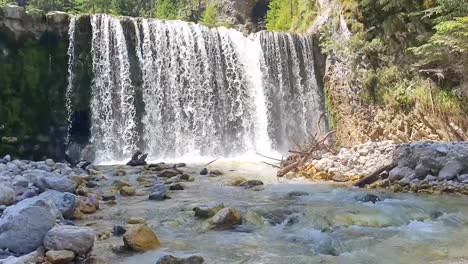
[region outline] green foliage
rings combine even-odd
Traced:
[[[426,44],[410,49],[419,59],[417,66],[424,71],[440,79],[448,79],[452,85],[468,84],[468,17],[467,16],[448,21],[441,22],[435,26],[436,32]]]
[[[214,27],[219,25],[219,21],[218,20],[219,14],[217,5],[213,3],[212,3],[208,5],[206,9],[202,14],[200,21],[200,23],[209,27]]]
[[[316,16],[315,5],[315,0],[271,0],[269,4],[269,10],[267,14],[267,18],[266,25],[268,30],[273,31],[282,31],[305,32],[312,24]]]

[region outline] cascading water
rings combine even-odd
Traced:
[[[122,26],[119,20],[107,15],[91,16],[91,21],[93,32],[91,54],[92,52],[94,78],[92,86],[92,93],[91,106],[92,114],[91,141],[95,149],[96,155],[100,161],[121,159],[130,155],[136,148],[136,143],[138,140],[138,135],[136,131],[136,112],[134,102],[134,88],[131,82],[129,60],[126,42]]]
[[[268,153],[273,150],[284,151],[294,142],[301,142],[319,129],[316,122],[323,108],[323,99],[315,78],[312,41],[309,37],[288,34],[263,32],[246,36],[235,30],[223,28],[210,29],[204,26],[178,21],[164,21],[149,19],[116,18],[106,15],[93,15],[91,19],[92,33],[93,82],[91,96],[92,142],[98,162],[125,159],[137,148],[149,154],[151,158],[170,158],[184,155],[199,156],[228,156],[256,152]]]
[[[68,125],[67,132],[68,130],[66,141],[67,145],[70,138],[70,132],[72,124],[72,106],[71,97],[73,90],[74,71],[75,55],[75,46],[76,28],[76,24],[77,20],[75,16],[72,16],[70,20],[69,29],[68,33],[70,41],[69,42],[69,46],[67,51],[67,55],[69,59],[68,66],[68,82],[65,99],[66,100],[67,120]]]

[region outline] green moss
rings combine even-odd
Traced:
[[[29,40],[16,42],[0,32],[0,70],[0,123],[1,127],[0,136],[10,136],[17,137],[20,144],[30,140],[34,144],[35,138],[39,135],[50,135],[51,128],[63,126],[65,119],[64,97],[67,80],[67,59],[66,55],[67,43],[58,40],[57,36],[45,35],[41,41]],[[0,142],[0,153],[19,154],[22,150]]]
[[[271,31],[278,31],[305,32],[312,25],[315,18],[316,17],[315,0],[271,0],[269,4],[269,10],[267,14],[267,29]]]

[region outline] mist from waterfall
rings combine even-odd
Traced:
[[[317,121],[323,109],[322,93],[315,78],[314,62],[311,37],[280,33],[262,32],[246,36],[236,30],[223,28],[211,28],[191,23],[148,19],[118,18],[107,15],[91,15],[92,35],[91,53],[93,62],[92,68],[94,76],[91,89],[91,142],[97,162],[127,159],[136,148],[148,153],[150,158],[171,158],[183,156],[226,157],[256,152],[267,153],[274,151],[284,152],[294,143],[299,143],[319,130]],[[71,42],[76,40],[70,37]]]

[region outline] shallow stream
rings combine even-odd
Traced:
[[[385,192],[371,192],[383,200],[375,203],[359,201],[368,191],[340,185],[320,184],[301,179],[289,180],[275,178],[275,169],[261,163],[253,162],[218,161],[208,168],[221,170],[226,174],[218,177],[198,176],[201,166],[191,164],[183,171],[195,177],[195,182],[184,183],[185,190],[171,192],[171,199],[160,202],[148,200],[146,189],[140,189],[143,195],[130,198],[118,197],[116,206],[105,206],[93,216],[82,221],[100,231],[109,230],[116,224],[124,225],[130,216],[145,217],[162,242],[162,247],[156,251],[139,254],[116,255],[109,249],[113,245],[123,243],[116,237],[96,243],[95,254],[116,263],[155,263],[160,256],[170,254],[177,256],[200,255],[205,258],[205,263],[393,263],[468,263],[468,198],[459,196],[396,194]],[[212,201],[223,202],[226,207],[236,207],[249,221],[233,230],[201,232],[200,227],[202,221],[193,216],[193,206]],[[233,176],[240,176],[250,179],[259,179],[265,183],[263,191],[226,186],[225,181]],[[129,181],[137,186],[138,169],[121,179]],[[104,170],[113,171],[116,167],[106,166]],[[303,192],[301,196],[290,195],[292,192]]]

